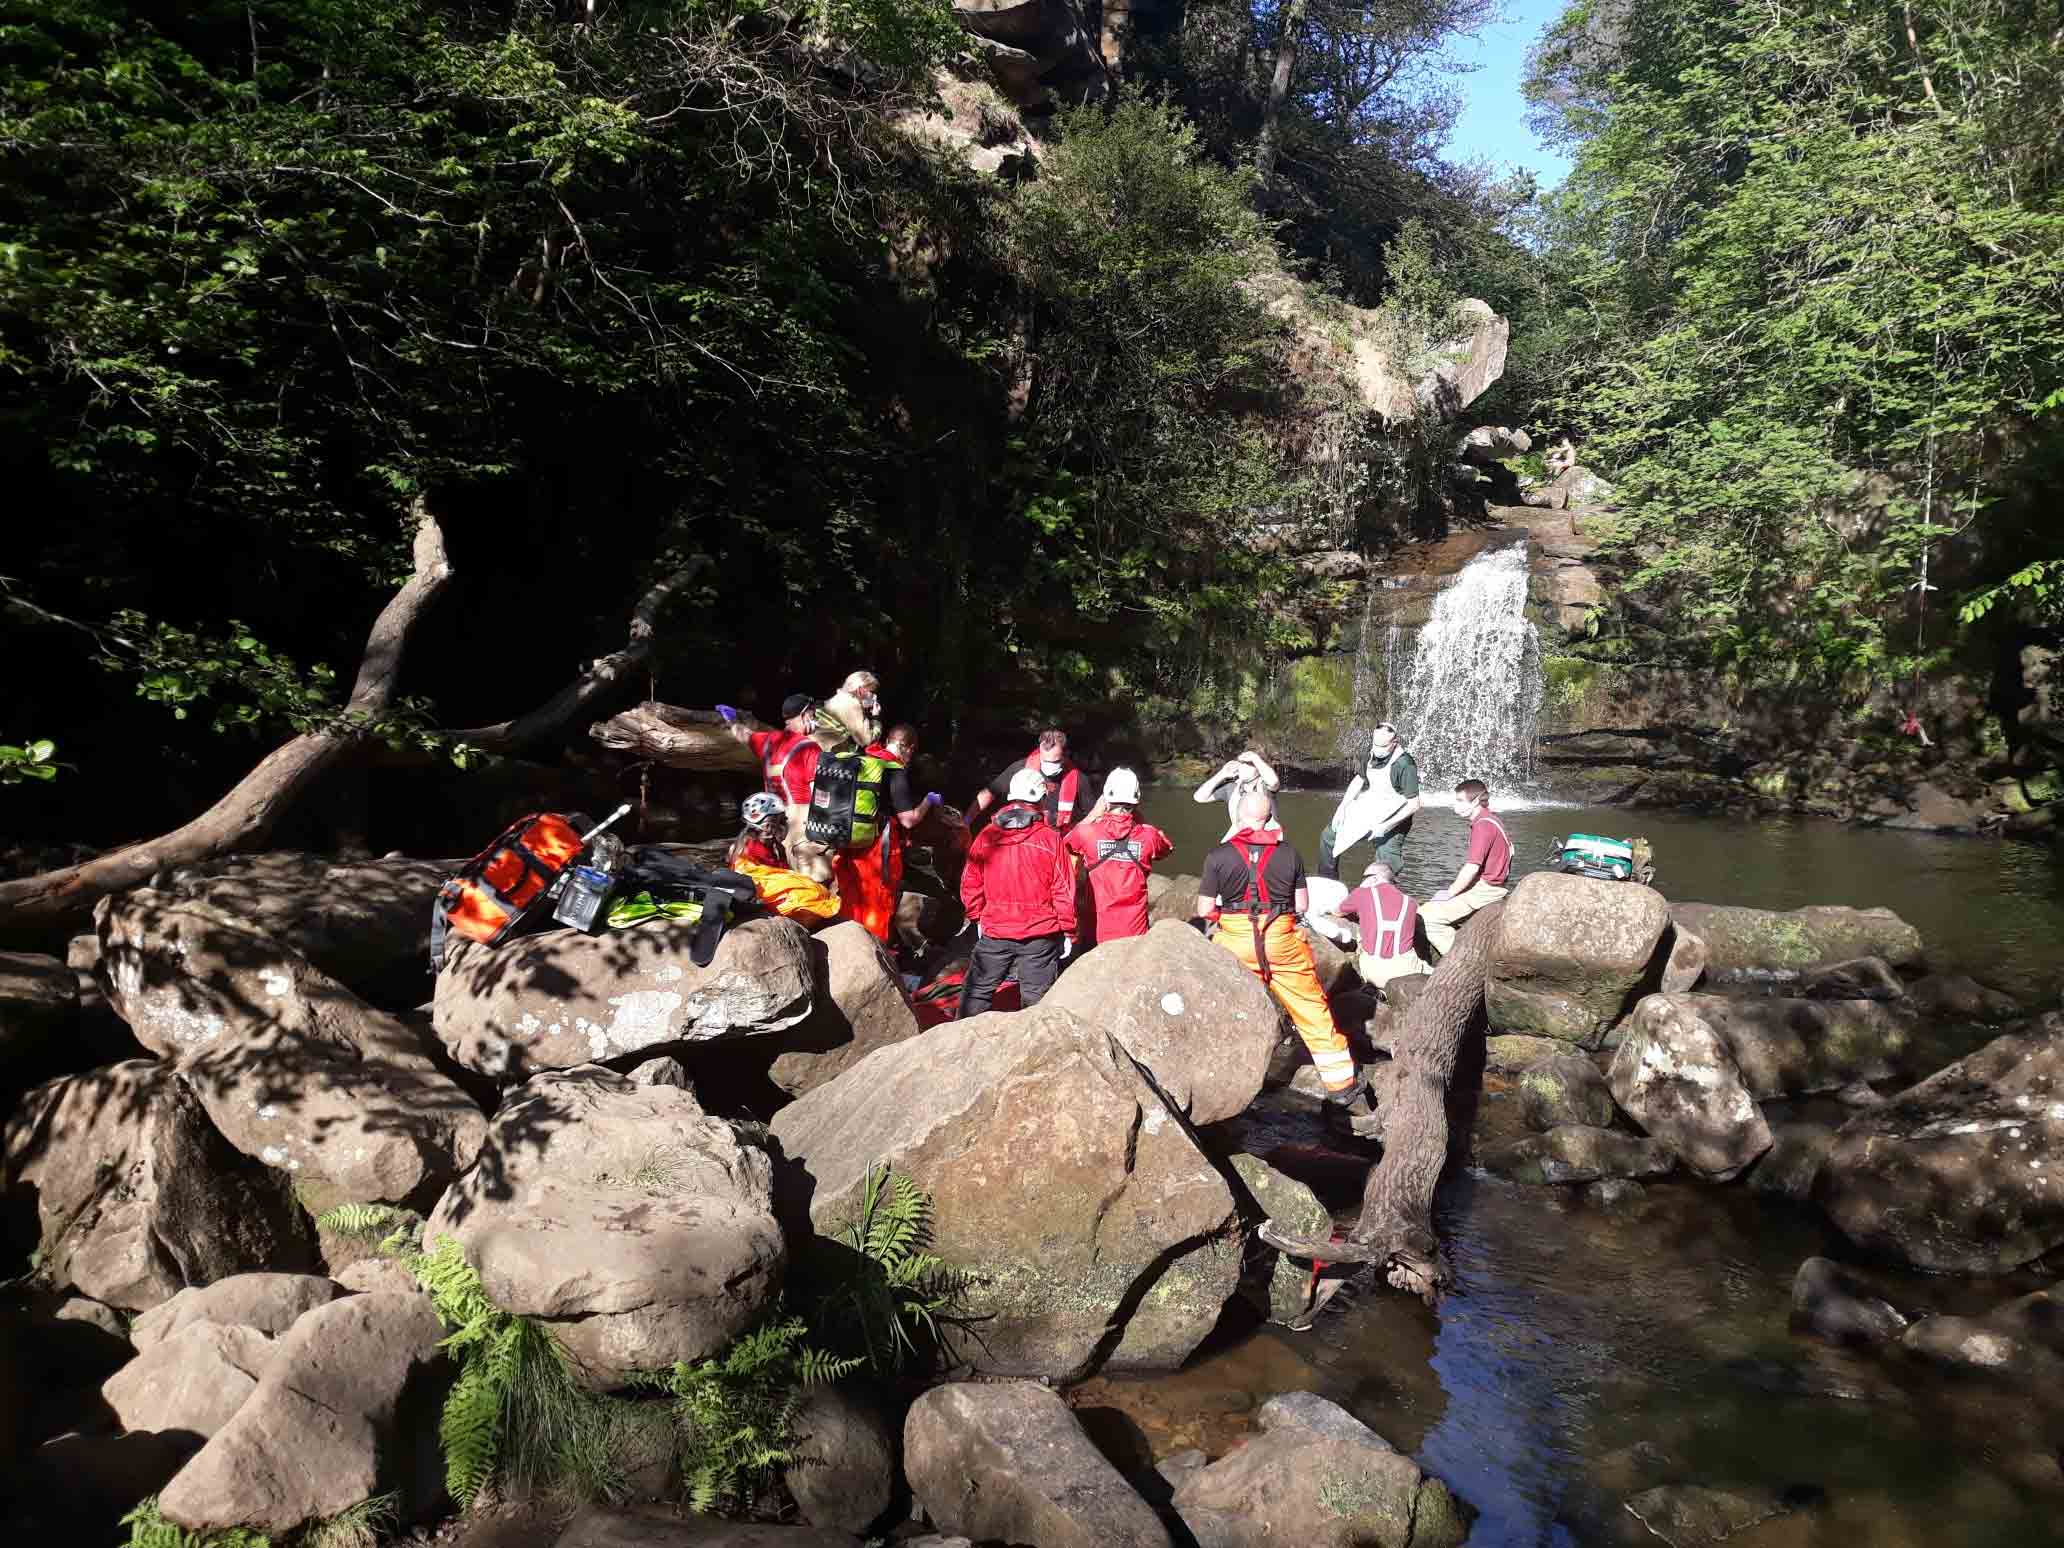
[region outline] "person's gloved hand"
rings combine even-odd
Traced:
[[[929,791],[924,798],[926,806],[940,806],[943,802],[943,795],[937,791]]]
[[[1452,889],[1444,887],[1426,899],[1430,903],[1448,900],[1452,895]]]
[[[1074,947],[1073,937],[1064,934],[1060,960],[1066,961],[1071,957]]]
[[[727,724],[734,723],[739,719],[740,711],[735,707],[720,703],[714,706],[715,710]]]

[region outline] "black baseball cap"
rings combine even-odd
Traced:
[[[781,712],[783,720],[791,719],[812,709],[815,701],[809,695],[799,693],[790,695],[783,701]]]

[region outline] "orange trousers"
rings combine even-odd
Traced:
[[[863,849],[836,854],[832,861],[837,888],[846,917],[859,921],[867,930],[885,944],[894,945],[894,930],[903,873],[902,845],[892,838],[887,846],[879,840]]]
[[[1348,1043],[1334,1021],[1310,948],[1292,918],[1284,915],[1265,928],[1261,942],[1269,968],[1267,985],[1277,1001],[1287,1011],[1328,1090],[1343,1090],[1354,1084],[1354,1060]],[[1245,967],[1261,976],[1252,923],[1245,915],[1223,914],[1211,939],[1233,953]]]

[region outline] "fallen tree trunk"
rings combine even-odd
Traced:
[[[0,884],[0,930],[48,925],[79,918],[104,896],[141,885],[161,868],[198,862],[258,840],[317,777],[352,753],[363,738],[359,728],[377,720],[392,704],[408,634],[453,575],[436,518],[419,502],[411,576],[384,607],[371,629],[350,699],[335,725],[300,735],[270,753],[209,809],[171,833],[123,847],[73,866]]]
[[[1393,1046],[1394,1068],[1383,1086],[1384,1150],[1366,1182],[1361,1212],[1345,1243],[1296,1237],[1268,1223],[1262,1227],[1263,1239],[1289,1255],[1329,1262],[1383,1264],[1389,1284],[1432,1303],[1453,1278],[1430,1219],[1434,1192],[1448,1159],[1448,1090],[1464,1038],[1483,1031],[1484,998],[1491,944],[1502,916],[1502,904],[1494,904],[1471,918],[1408,1012],[1402,1032]]]
[[[735,739],[714,712],[689,710],[649,700],[591,726],[589,735],[603,747],[665,766],[699,772],[754,772],[760,766],[748,747]]]

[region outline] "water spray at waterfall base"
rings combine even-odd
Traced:
[[[1412,649],[1410,663],[1390,662],[1394,719],[1418,759],[1426,789],[1442,792],[1464,777],[1485,779],[1499,803],[1507,806],[1531,784],[1544,675],[1538,633],[1526,614],[1528,570],[1525,544],[1516,544],[1476,556],[1440,591]]]

